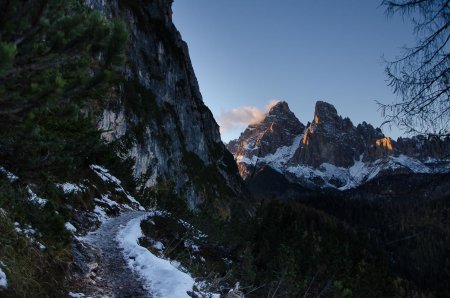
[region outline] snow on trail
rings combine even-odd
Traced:
[[[120,298],[125,297],[152,297],[151,293],[144,289],[144,285],[138,275],[128,268],[127,264],[124,260],[123,253],[116,240],[117,235],[121,228],[131,220],[142,217],[146,213],[141,211],[131,211],[123,213],[116,217],[109,218],[105,218],[98,230],[89,233],[83,237],[78,237],[77,239],[93,248],[97,253],[96,261],[98,270],[96,270],[96,284],[101,291],[100,294],[95,288],[93,293],[85,293],[86,296]]]
[[[138,241],[143,235],[140,225],[143,220],[154,213],[150,212],[130,211],[123,213],[116,217],[105,218],[98,230],[89,233],[83,237],[77,237],[77,239],[93,248],[97,253],[96,262],[98,266],[96,272],[97,288],[101,288],[101,292],[97,290],[91,293],[83,293],[87,296],[102,297],[129,297],[190,298],[186,291],[192,291],[195,280],[186,273],[182,272],[168,260],[158,258],[145,248],[139,245]]]
[[[164,298],[175,297],[179,298],[186,297],[190,297],[186,291],[192,291],[194,283],[194,279],[187,274],[179,270],[167,260],[162,259],[157,257],[145,248],[138,245],[138,239],[143,236],[140,224],[150,213],[148,213],[137,218],[130,220],[123,229],[120,230],[116,239],[123,251],[124,257],[131,269],[144,279],[145,288],[151,292],[154,297],[159,297]]]

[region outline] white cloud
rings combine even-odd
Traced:
[[[240,107],[227,111],[221,113],[218,118],[218,123],[220,127],[220,132],[225,133],[233,130],[240,127],[258,123],[263,120],[266,114],[279,100],[272,100],[267,103],[264,110],[262,110],[256,107],[248,106]]]
[[[267,103],[266,108],[268,112],[274,105],[276,105],[279,101],[280,103],[280,100],[274,99],[273,99]]]

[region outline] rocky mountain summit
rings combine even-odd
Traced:
[[[241,135],[239,139],[229,142],[228,148],[234,155],[251,160],[261,157],[275,154],[279,148],[291,146],[295,139],[304,131],[305,127],[290,110],[287,102],[280,102],[271,108],[266,117],[258,124],[250,125]],[[250,174],[250,163],[238,163],[239,172],[244,178]]]
[[[335,107],[329,103],[317,101],[313,121],[303,125],[290,110],[286,102],[278,102],[260,123],[251,125],[237,139],[230,142],[228,148],[235,156],[241,176],[248,182],[271,169],[283,175],[287,182],[298,184],[309,189],[334,189],[343,190],[352,189],[381,176],[400,174],[436,174],[450,171],[450,141],[417,136],[410,138],[400,138],[396,141],[384,135],[380,128],[375,128],[370,124],[364,122],[355,126],[350,119],[339,116]]]

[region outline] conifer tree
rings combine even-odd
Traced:
[[[2,1],[0,7],[0,115],[16,118],[33,108],[40,107],[50,104],[59,104],[101,95],[101,87],[110,80],[115,68],[123,62],[127,36],[124,24],[117,21],[108,21],[98,13],[91,10],[80,0],[61,1],[55,0],[40,0],[34,1],[16,0],[14,1]]]
[[[5,166],[8,162],[14,167],[33,174],[48,171],[59,174],[75,169],[94,152],[102,147],[100,135],[90,114],[86,112],[101,107],[101,101],[111,93],[125,59],[125,52],[127,44],[127,31],[123,22],[118,20],[109,20],[86,6],[83,0],[12,0],[0,2],[0,156]]]

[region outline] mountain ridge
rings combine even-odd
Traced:
[[[314,189],[331,188],[342,190],[355,188],[381,175],[408,174],[420,173],[425,174],[441,173],[450,171],[449,161],[450,145],[450,139],[441,140],[433,138],[428,139],[423,136],[415,136],[411,138],[399,138],[395,141],[384,135],[380,128],[375,128],[370,124],[364,122],[355,126],[349,118],[341,118],[333,105],[320,100],[316,104],[313,120],[304,125],[295,116],[290,110],[286,102],[281,101],[274,106],[260,123],[251,125],[242,133],[238,139],[230,141],[227,147],[235,157],[241,175],[245,181],[249,179],[264,166],[268,166],[282,174],[290,181]],[[268,129],[274,127],[283,127],[283,129]],[[271,140],[284,140],[284,142],[275,142]]]

